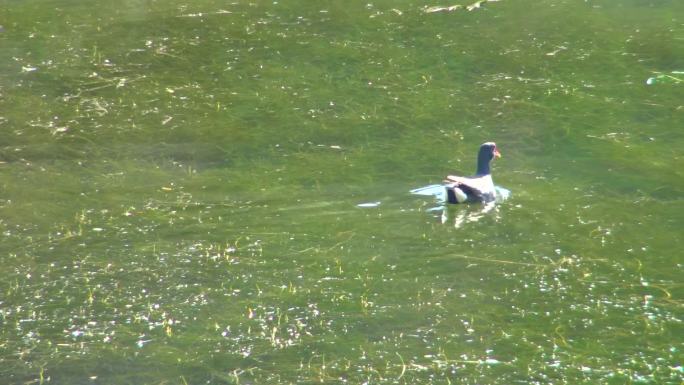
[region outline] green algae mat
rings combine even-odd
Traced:
[[[7,0],[0,7],[0,384],[179,384],[681,384],[683,380],[684,318],[684,2],[672,0],[513,0],[466,2],[284,0],[276,1],[139,1]],[[444,208],[434,197],[410,195],[411,190],[441,182],[444,175],[474,173],[477,147],[495,140],[503,156],[492,164],[494,181],[511,195],[492,207],[462,204]]]

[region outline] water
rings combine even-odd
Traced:
[[[441,4],[410,2],[223,2],[213,1],[99,2],[11,0],[3,5],[0,35],[0,227],[2,233],[0,274],[0,379],[6,384],[287,384],[292,383],[457,384],[680,384],[682,380],[682,229],[684,222],[683,134],[684,90],[679,82],[646,82],[684,68],[683,3],[676,1],[503,1],[483,3],[479,9],[425,13],[425,8]],[[434,199],[409,195],[411,189],[441,181],[446,173],[472,174],[479,143],[494,139],[504,156],[494,164],[494,182],[512,191],[511,197],[483,214],[481,206],[455,206],[436,213]]]

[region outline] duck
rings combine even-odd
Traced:
[[[491,174],[491,169],[490,164],[493,159],[502,157],[498,149],[495,142],[485,142],[480,146],[477,158],[477,166],[476,175],[469,177],[450,175],[446,176],[444,180],[447,197],[447,202],[454,204],[476,202],[484,203],[493,202],[496,197],[496,191]]]

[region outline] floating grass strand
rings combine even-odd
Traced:
[[[525,262],[506,260],[497,259],[482,257],[471,256],[459,254],[448,254],[449,257],[486,262],[492,263],[496,263],[516,265],[535,267],[540,267],[544,268],[550,266],[550,264],[542,264]]]

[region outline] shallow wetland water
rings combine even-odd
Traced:
[[[454,10],[429,8],[446,4],[405,1],[104,1],[6,0],[0,7],[0,383],[18,384],[682,384],[683,365],[684,90],[684,2],[661,0],[502,0]],[[435,199],[408,194],[414,188],[440,182],[444,174],[474,172],[477,146],[495,140],[504,156],[492,165],[495,182],[513,194],[486,214],[477,204],[434,211]]]

